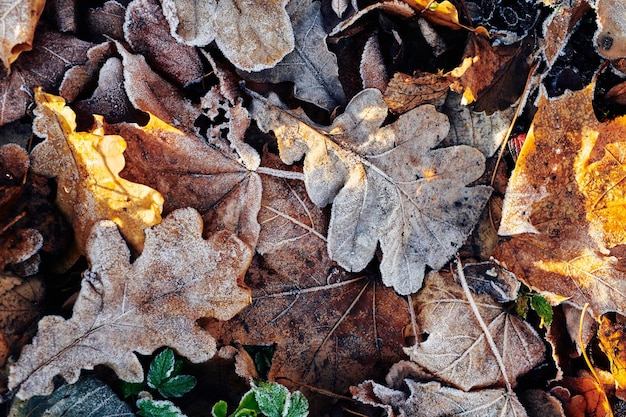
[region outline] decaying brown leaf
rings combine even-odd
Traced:
[[[110,219],[118,224],[134,249],[140,251],[143,245],[143,229],[160,222],[163,202],[163,197],[156,191],[143,185],[130,182],[119,177],[118,173],[123,169],[125,162],[123,154],[126,144],[121,137],[104,134],[102,117],[95,117],[95,125],[91,132],[76,132],[75,114],[60,97],[44,93],[38,88],[35,93],[36,106],[33,131],[46,140],[35,147],[30,155],[33,171],[49,177],[57,177],[58,185],[57,204],[73,225],[79,248],[84,249],[90,229],[98,220]]]
[[[393,124],[381,127],[389,111],[378,89],[367,89],[356,95],[348,105],[344,114],[337,117],[330,127],[315,125],[301,112],[288,111],[255,93],[251,113],[264,131],[273,130],[277,137],[281,159],[290,165],[304,157],[304,176],[308,194],[315,204],[322,207],[333,201],[328,237],[328,251],[332,259],[349,271],[360,271],[371,261],[379,241],[383,254],[381,269],[383,282],[402,294],[417,292],[421,287],[426,265],[436,269],[441,268],[463,242],[476,222],[491,192],[490,186],[465,186],[480,177],[484,169],[484,158],[479,151],[468,146],[458,146],[442,149],[434,149],[448,132],[449,125],[446,117],[430,105],[421,106],[403,115]]]
[[[35,30],[40,16],[43,11],[45,4],[45,0],[16,0],[12,1],[3,1],[0,5],[0,36],[1,42],[0,55],[0,59],[9,74],[11,65],[16,60],[21,53],[32,49]]]
[[[14,144],[8,144],[0,147],[0,224],[4,221],[9,209],[15,202],[21,193],[30,164],[30,161],[27,153],[21,146]]]
[[[426,278],[424,288],[419,292],[415,300],[417,312],[418,333],[427,339],[406,350],[413,361],[434,375],[437,379],[466,391],[477,388],[503,385],[503,377],[493,354],[461,288],[450,274],[432,272]],[[545,348],[541,338],[529,323],[505,311],[502,306],[488,294],[476,294],[474,298],[479,309],[480,314],[487,326],[503,360],[509,381],[514,381],[541,362],[544,358]]]
[[[75,304],[72,319],[66,320],[58,316],[46,316],[39,323],[38,334],[31,345],[24,348],[18,362],[11,367],[9,387],[16,390],[19,398],[26,399],[32,396],[49,394],[53,388],[52,378],[58,374],[71,384],[78,379],[81,369],[91,369],[98,364],[107,364],[124,380],[135,382],[143,381],[143,369],[134,352],[147,355],[162,345],[170,346],[193,362],[206,361],[216,353],[216,343],[212,336],[197,325],[196,320],[202,317],[213,317],[219,320],[228,320],[250,303],[250,291],[243,287],[243,275],[251,260],[252,252],[247,245],[228,232],[219,232],[210,236],[207,241],[202,238],[202,220],[195,210],[188,208],[173,212],[158,225],[147,230],[144,251],[133,263],[129,263],[130,252],[113,221],[103,221],[96,224],[87,243],[87,256],[92,266],[84,275],[81,291]]]
[[[393,77],[384,91],[384,98],[391,112],[397,114],[401,114],[421,105],[426,104],[440,105],[444,102],[451,83],[451,81],[444,75],[428,73],[416,73],[412,76],[407,74],[397,73]]]
[[[626,19],[623,17],[626,16],[626,4],[619,0],[598,0],[595,6],[598,19],[598,29],[594,37],[594,42],[599,53],[609,59],[617,59],[626,57]]]
[[[164,14],[170,25],[172,35],[184,43],[194,46],[206,46],[214,40],[219,48],[230,61],[241,70],[256,71],[272,67],[294,48],[294,35],[288,15],[285,9],[288,0],[254,0],[250,1],[234,0],[210,0],[199,2],[188,0],[163,0],[162,5]]]
[[[36,34],[32,50],[21,54],[20,58],[13,63],[10,76],[0,70],[0,98],[3,103],[11,104],[0,107],[0,125],[17,120],[26,114],[27,110],[33,101],[32,90],[40,86],[49,91],[56,89],[62,80],[65,70],[75,65],[84,64],[87,59],[87,51],[94,45],[71,36],[51,31],[41,26]]]
[[[384,93],[389,81],[378,38],[377,33],[373,33],[368,39],[365,45],[361,58],[359,69],[363,88],[377,88]],[[390,106],[389,105],[391,111],[393,111]]]
[[[553,395],[560,399],[563,404],[565,415],[569,417],[614,417],[606,394],[603,388],[589,371],[581,371],[577,377],[569,376],[553,383],[551,391]]]
[[[322,17],[320,11],[320,3],[312,0],[291,0],[287,5],[286,9],[289,14],[293,28],[295,39],[293,51],[288,54],[275,67],[256,73],[247,73],[244,78],[258,82],[267,82],[276,83],[286,81],[295,82],[294,93],[295,97],[314,104],[331,112],[335,107],[345,104],[345,97],[341,83],[339,82],[337,60],[336,56],[328,50],[326,43],[327,36],[322,24]]]
[[[591,105],[594,85],[590,86],[579,92],[566,94],[561,98],[549,101],[544,90],[539,100],[539,107],[507,189],[499,234],[512,237],[503,240],[494,254],[526,284],[558,300],[555,296],[568,297],[569,301],[580,306],[588,302],[596,317],[608,311],[626,312],[626,275],[620,263],[624,260],[623,246],[626,242],[624,202],[624,139],[626,135],[626,117],[620,117],[605,123],[598,123]]]
[[[444,386],[437,382],[417,382],[411,379],[405,379],[405,383],[408,388],[409,393],[388,388],[372,381],[365,381],[357,387],[352,387],[351,391],[355,398],[367,404],[385,408],[389,417],[439,417],[460,416],[483,417],[526,417],[526,412],[515,396],[507,394],[504,389],[489,389],[467,392]]]

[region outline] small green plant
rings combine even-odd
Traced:
[[[213,406],[212,413],[212,417],[304,417],[308,416],[308,402],[305,396],[299,391],[292,393],[283,385],[273,382],[256,381],[252,383],[252,388],[244,395],[235,411],[231,414],[227,416],[227,403],[224,401],[220,401]]]
[[[181,397],[192,389],[196,383],[196,379],[189,375],[181,375],[183,364],[181,360],[176,360],[173,351],[168,348],[157,355],[151,362],[145,382],[139,383],[130,383],[123,380],[121,386],[123,398],[138,397],[136,404],[138,409],[137,414],[142,417],[185,417],[181,410],[171,401],[166,398]],[[155,399],[156,394],[164,399]]]
[[[553,313],[552,307],[545,297],[532,291],[524,286],[521,290],[516,300],[516,311],[519,316],[526,319],[529,309],[532,309],[539,316],[540,320],[539,327],[548,326],[552,323]]]

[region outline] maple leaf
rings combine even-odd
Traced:
[[[418,291],[422,283],[425,267],[441,268],[464,241],[478,218],[491,192],[491,188],[484,186],[465,186],[480,177],[484,169],[484,158],[480,151],[468,146],[458,146],[442,149],[434,149],[448,132],[449,126],[446,116],[436,111],[433,105],[424,105],[404,114],[393,124],[380,128],[387,115],[387,107],[378,89],[366,89],[354,97],[343,113],[328,127],[317,126],[300,112],[287,111],[255,93],[250,112],[264,131],[273,130],[277,137],[281,159],[289,165],[304,157],[304,178],[308,194],[316,205],[323,206],[333,202],[328,237],[328,251],[332,259],[349,271],[360,271],[371,261],[379,241],[383,254],[380,268],[384,283],[403,295]]]
[[[322,26],[322,16],[320,11],[321,3],[308,0],[291,0],[286,9],[290,16],[295,36],[295,43],[294,50],[288,54],[274,67],[257,73],[248,73],[243,76],[250,81],[276,83],[286,81],[291,81],[295,83],[294,94],[299,99],[313,103],[331,112],[336,107],[345,103],[343,88],[338,77],[337,57],[328,50],[326,43],[327,36]]]
[[[625,333],[626,327],[623,322],[623,317],[618,316],[621,320],[612,321],[607,316],[602,316],[598,332],[599,346],[609,359],[611,372],[614,376],[617,388],[621,390],[626,390],[626,337]]]
[[[65,105],[65,101],[60,97],[44,93],[38,88],[35,93],[36,106],[33,127],[35,133],[47,139],[35,147],[31,154],[31,162],[33,171],[49,177],[57,177],[59,185],[57,202],[61,210],[73,224],[76,237],[80,247],[84,248],[91,227],[100,219],[112,219],[120,226],[124,235],[135,249],[140,251],[143,245],[143,230],[147,227],[158,223],[161,218],[163,198],[158,192],[148,187],[122,179],[118,174],[123,169],[125,162],[123,155],[126,144],[121,136],[104,135],[102,116],[94,116],[95,124],[91,132],[76,132],[75,112]]]
[[[210,0],[199,2],[188,0],[163,0],[162,5],[164,14],[170,25],[172,35],[180,41],[193,46],[206,46],[214,40],[221,51],[239,70],[256,71],[272,67],[294,48],[294,36],[289,17],[285,9],[288,0],[254,0],[250,1],[234,0]]]
[[[465,391],[479,387],[502,385],[503,377],[500,369],[488,344],[483,331],[479,325],[461,288],[454,280],[452,276],[433,272],[427,276],[424,287],[418,294],[415,300],[417,312],[418,334],[422,333],[427,339],[411,348],[405,349],[410,358],[442,381]],[[540,363],[544,359],[545,348],[541,338],[528,322],[506,312],[490,295],[477,293],[474,297],[480,313],[497,347],[510,381],[514,381]]]
[[[0,37],[1,41],[0,54],[0,59],[9,73],[11,64],[15,61],[22,52],[31,50],[35,31],[39,18],[45,6],[45,0],[15,0],[0,3]]]
[[[80,293],[74,307],[72,318],[66,320],[58,316],[46,316],[39,323],[38,333],[31,344],[24,348],[18,361],[10,370],[9,389],[17,389],[18,398],[23,399],[52,392],[54,375],[60,375],[69,383],[77,382],[81,369],[91,369],[98,364],[107,364],[123,379],[130,382],[141,382],[144,378],[142,367],[134,352],[148,356],[157,348],[164,345],[170,346],[193,362],[206,361],[215,354],[216,344],[212,336],[197,325],[196,320],[202,317],[212,317],[222,320],[229,320],[250,302],[250,291],[243,287],[243,276],[252,258],[252,251],[246,244],[228,232],[217,232],[204,241],[202,237],[202,220],[195,210],[189,208],[174,211],[158,225],[146,230],[146,239],[143,253],[131,264],[130,253],[115,224],[110,221],[101,221],[95,225],[87,243],[87,255],[92,267],[85,272]]]
[[[598,123],[592,107],[593,84],[579,92],[569,93],[551,102],[543,89],[538,104],[538,109],[507,188],[499,234],[508,237],[495,248],[494,256],[505,264],[521,281],[557,301],[567,297],[569,302],[581,306],[588,302],[596,317],[608,311],[626,312],[626,282],[624,272],[619,263],[624,256],[622,246],[626,242],[624,202],[624,138],[626,134],[626,117],[620,117],[606,123]]]

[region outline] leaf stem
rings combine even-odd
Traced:
[[[280,170],[272,168],[260,166],[256,170],[257,173],[276,177],[286,179],[293,179],[297,180],[304,181],[304,174],[300,172]]]
[[[460,258],[457,253],[456,258],[457,273],[459,280],[473,312],[483,332],[491,350],[494,355],[504,379],[506,385],[507,393],[512,394],[512,387],[507,375],[505,365],[491,334],[479,311],[477,306],[474,300],[465,278]]]

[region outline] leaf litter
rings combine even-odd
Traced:
[[[33,333],[43,291],[18,293],[32,313],[23,328],[9,316],[0,345],[0,359],[12,354],[17,359],[9,385],[23,397],[48,391],[56,373],[73,382],[80,372],[104,361],[122,376],[140,379],[137,357],[168,344],[193,361],[209,359],[220,344],[238,346],[240,375],[259,375],[240,343],[275,350],[268,376],[308,395],[313,415],[352,413],[377,414],[340,396],[350,391],[358,400],[397,415],[618,415],[623,391],[622,272],[620,115],[624,24],[616,1],[586,2],[542,2],[540,15],[534,2],[328,1],[204,2],[134,0],[85,5],[86,19],[79,21],[73,7],[54,4],[17,22],[37,32],[2,58],[8,70],[1,80],[0,125],[16,125],[42,115],[40,86],[65,98],[77,116],[61,105],[58,114],[35,126],[34,148],[28,156],[32,169],[55,160],[40,150],[50,146],[49,130],[59,122],[77,120],[66,136],[76,135],[77,148],[100,136],[122,135],[111,143],[115,151],[80,154],[79,165],[63,164],[43,178],[9,163],[0,201],[3,274],[13,289],[50,287],[55,294],[50,258],[67,251],[68,234],[48,205],[55,192],[73,194],[61,204],[90,263],[70,319],[54,316],[56,303],[73,304],[66,293],[46,311],[33,345],[18,352]],[[140,347],[131,347],[123,332],[84,330],[105,312],[150,296],[151,289],[202,281],[201,276],[228,283],[217,304],[233,306],[222,317],[195,303],[216,291],[182,291],[171,316],[186,320],[184,335],[166,340],[157,332],[180,325],[164,324],[162,314],[168,308],[151,302],[141,326],[155,329]],[[93,198],[83,190],[108,181],[128,188],[129,180],[162,196],[165,220],[133,226],[113,210],[87,216],[71,214]],[[45,346],[56,340],[73,353],[83,339],[104,345],[111,359],[85,354],[58,357]],[[576,68],[578,56],[589,62],[610,58],[596,73],[596,85],[549,100],[567,89],[580,89],[591,76],[586,65]],[[211,249],[198,260],[187,245],[211,243],[218,235],[239,249]],[[458,284],[445,269],[457,251],[466,262],[483,261],[457,271]],[[90,173],[69,189],[62,173],[73,166]],[[44,361],[30,376],[17,376],[31,355]],[[147,288],[126,299],[114,281]],[[112,238],[111,253],[96,248],[91,234]],[[582,353],[591,353],[597,369],[581,374]],[[93,158],[102,160],[111,178],[90,171]],[[189,259],[179,276],[175,267],[162,274],[177,256]],[[149,263],[140,273],[125,272],[116,281],[109,273]],[[610,105],[595,112],[590,103],[603,95]],[[545,325],[554,356],[543,355]],[[54,326],[72,326],[74,334],[61,336]],[[167,403],[183,414],[186,399]],[[436,280],[441,280],[442,296],[431,294]],[[123,206],[124,216],[137,216],[134,206]],[[209,349],[194,350],[194,340],[208,343]],[[574,54],[583,32],[587,46]],[[389,368],[386,386],[377,382]],[[102,302],[101,313],[86,310]],[[507,151],[522,148],[519,159]],[[326,395],[339,395],[333,407]],[[500,216],[502,239],[495,235]],[[581,314],[589,302],[593,314]],[[513,131],[514,145],[504,143]],[[508,188],[503,185],[514,167]],[[165,242],[153,243],[157,233]]]

